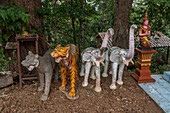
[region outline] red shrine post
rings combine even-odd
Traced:
[[[134,74],[132,74],[132,78],[133,76],[134,78],[138,83],[155,82],[156,81],[152,78],[151,77],[150,64],[151,66],[151,59],[152,55],[157,51],[151,48],[151,44],[149,40],[150,33],[151,29],[150,31],[150,25],[148,25],[149,19],[147,17],[147,11],[145,17],[143,21],[143,25],[140,26],[139,32],[140,40],[140,44],[138,48],[136,48],[137,54],[138,56],[137,67]]]
[[[157,52],[155,50],[145,51],[139,50],[141,49],[136,48],[137,53],[138,57],[137,67],[135,71],[135,74],[132,74],[132,75],[138,83],[154,82],[156,81],[152,78],[151,77],[150,64],[151,66],[151,58],[153,54],[153,53]]]

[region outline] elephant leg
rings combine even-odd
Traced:
[[[45,73],[45,89],[44,93],[41,98],[42,102],[43,101],[47,100],[50,89],[51,80],[52,76],[52,72],[47,72],[49,73]]]
[[[85,67],[85,75],[84,80],[82,84],[83,87],[86,87],[88,84],[88,79],[91,66],[91,62],[86,62],[85,65],[86,69]]]
[[[43,90],[44,88],[44,74],[43,73],[39,73],[40,85],[41,86],[39,86],[37,91],[39,92]]]
[[[101,92],[102,90],[101,86],[100,85],[100,66],[95,66],[96,76],[96,84],[95,91],[97,92]]]
[[[112,65],[110,65],[109,74],[112,75]]]
[[[85,72],[85,64],[83,63],[82,62],[81,67],[80,76],[84,76],[85,75],[84,70]]]
[[[107,70],[108,72],[108,69],[109,61],[106,60],[105,62],[104,71],[102,75],[102,77],[108,77]]]
[[[113,71],[112,76],[112,84],[110,85],[110,89],[116,89],[116,85],[117,71],[118,64],[119,63],[115,62],[113,63],[112,64],[112,73]]]
[[[90,78],[94,80],[96,79],[96,77],[94,73],[95,69],[95,66],[92,66],[91,73],[91,74]]]
[[[123,81],[122,80],[124,68],[125,64],[123,64],[123,63],[119,65],[119,70],[117,83],[120,85],[123,85]]]

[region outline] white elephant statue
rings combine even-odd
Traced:
[[[86,48],[81,54],[82,58],[82,62],[80,76],[85,76],[83,81],[82,86],[85,87],[88,85],[88,80],[90,71],[91,69],[91,74],[90,78],[95,79],[96,79],[96,84],[95,91],[97,92],[101,92],[102,90],[100,84],[100,62],[102,63],[104,61],[105,57],[106,50],[107,46],[108,38],[111,37],[112,37],[113,33],[113,29],[111,28],[109,29],[108,29],[106,33],[105,34],[105,35],[102,45],[100,49],[98,47],[97,49],[92,47]],[[96,75],[95,77],[94,73],[95,71]],[[104,63],[103,64],[104,66]]]
[[[88,84],[88,80],[90,71],[91,69],[91,74],[90,78],[94,79],[92,80],[96,79],[96,84],[95,91],[97,92],[101,92],[100,81],[100,63],[104,61],[105,57],[105,52],[103,52],[103,55],[102,53],[100,60],[98,57],[100,53],[100,49],[92,48],[94,47],[91,47],[87,48],[83,51],[81,55],[82,55],[82,62],[80,76],[84,76],[85,74],[84,80],[82,84],[83,87],[86,87]],[[95,77],[94,73],[95,71],[96,75]]]
[[[117,84],[122,85],[123,85],[123,83],[122,79],[124,67],[126,65],[127,67],[130,61],[133,63],[132,59],[134,55],[134,29],[138,27],[136,25],[132,25],[130,29],[129,44],[129,49],[124,49],[114,46],[110,48],[109,49],[106,53],[105,65],[103,74],[102,75],[103,77],[107,77],[108,76],[107,72],[109,63],[110,60],[111,66],[112,80],[112,84],[110,85],[110,89],[116,89],[116,79],[117,81]],[[118,80],[117,80],[117,71],[119,65]]]

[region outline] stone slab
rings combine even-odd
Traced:
[[[152,75],[150,76],[156,80],[156,82],[154,83],[140,83],[139,85],[153,100],[165,111],[163,112],[170,113],[170,83],[166,81],[163,79],[163,75]]]
[[[170,71],[165,71],[163,75],[163,78],[170,83]]]
[[[0,88],[6,87],[7,86],[13,83],[13,79],[12,76],[0,76]]]

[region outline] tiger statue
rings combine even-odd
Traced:
[[[57,45],[57,46],[53,52],[51,54],[52,57],[55,58],[55,62],[60,63],[61,72],[62,80],[62,84],[60,88],[61,91],[66,94],[66,96],[70,99],[74,99],[75,96],[76,98],[76,93],[75,84],[77,79],[78,81],[78,64],[77,66],[78,61],[79,51],[77,47],[73,44],[69,44],[64,47],[61,47],[61,45]],[[66,88],[65,87],[67,83],[66,78],[67,74],[71,75],[70,76],[71,83],[70,92],[69,92],[67,96],[67,93],[65,91]]]

